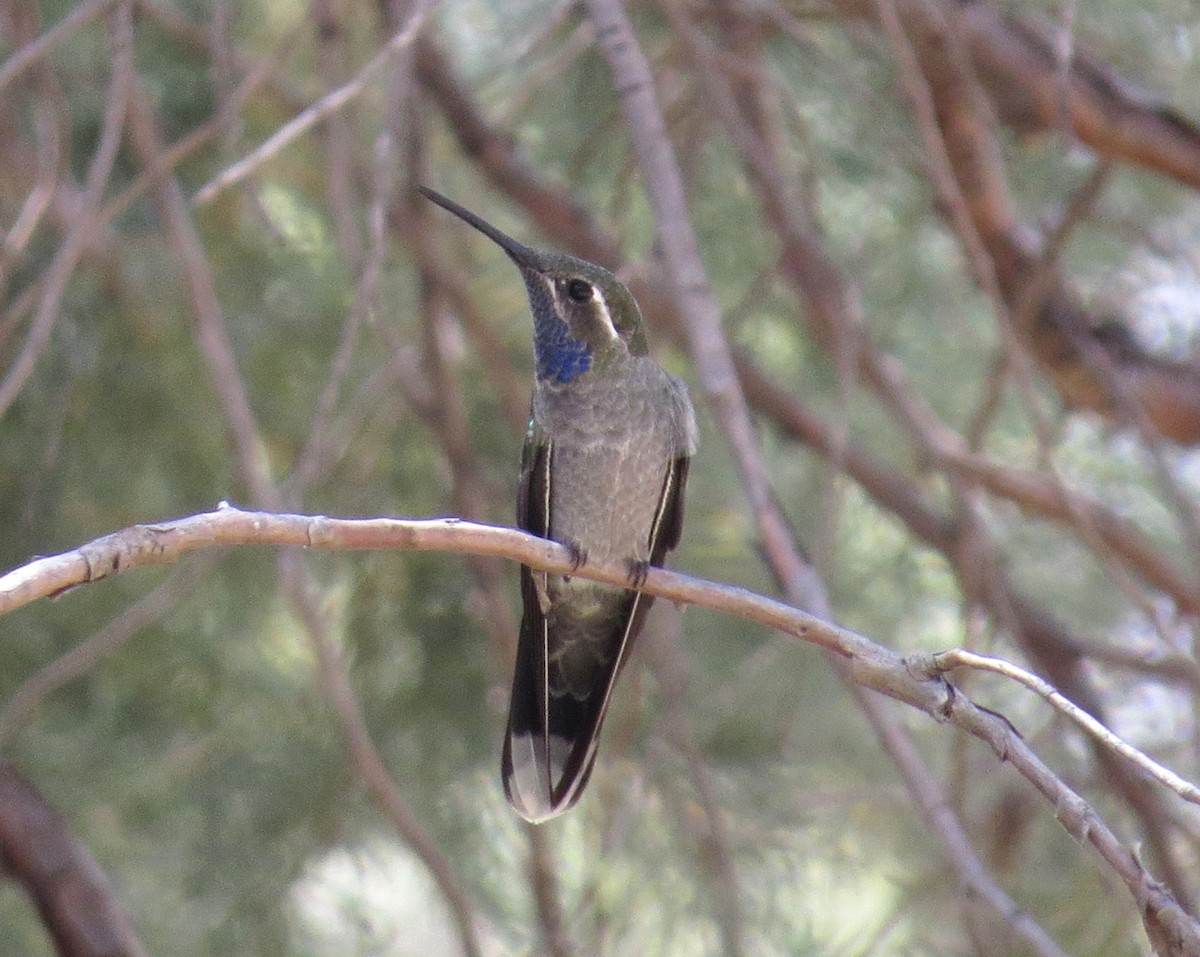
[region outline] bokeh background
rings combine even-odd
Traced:
[[[1193,361],[1200,308],[1200,21],[1190,0],[877,0],[630,0],[627,10],[652,77],[722,326],[773,498],[756,500],[704,375],[656,231],[661,212],[588,11],[571,2],[300,0],[0,0],[0,564],[7,569],[128,525],[237,505],[343,516],[457,516],[510,524],[532,372],[529,319],[520,277],[495,246],[412,193],[427,182],[531,245],[557,247],[614,267],[640,298],[657,358],[690,383],[703,430],[676,569],[793,598],[761,536],[766,508],[787,521],[837,620],[902,653],[968,646],[1038,672],[1138,747],[1192,780],[1198,776],[1196,616],[1200,609],[1200,376]],[[96,860],[147,954],[306,957],[461,954],[759,955],[1054,954],[1024,932],[1029,918],[1068,954],[1149,954],[1135,902],[1098,856],[1059,827],[1053,807],[981,744],[891,701],[879,712],[916,746],[920,773],[953,811],[987,877],[1015,906],[1001,914],[957,870],[879,735],[816,649],[724,615],[660,604],[619,690],[590,789],[575,811],[535,832],[507,810],[497,772],[518,608],[515,566],[438,553],[293,554],[244,547],[123,576],[18,610],[0,623],[0,749]],[[1086,798],[1188,912],[1200,907],[1200,818],[1011,681],[968,673],[961,690],[1009,718],[1055,772]],[[56,951],[25,886],[0,883],[0,953],[39,957]]]

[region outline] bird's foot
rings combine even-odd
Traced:
[[[560,543],[569,551],[571,559],[571,573],[579,570],[587,561],[588,556],[586,550],[577,542],[573,540],[568,540]],[[564,576],[564,581],[570,581],[570,574]]]
[[[630,559],[627,563],[629,582],[629,587],[635,590],[639,590],[644,586],[651,566],[649,562],[636,559]]]

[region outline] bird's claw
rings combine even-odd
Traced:
[[[578,571],[587,561],[588,556],[586,551],[577,541],[565,541],[560,543],[567,549],[570,554],[571,566],[571,573]],[[569,581],[569,575],[564,576],[564,581]]]
[[[636,559],[629,559],[628,564],[629,587],[635,590],[640,590],[645,584],[650,567],[650,562]]]

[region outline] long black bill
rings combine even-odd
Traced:
[[[431,201],[455,215],[479,231],[499,245],[518,266],[540,272],[542,268],[541,258],[537,252],[513,239],[477,215],[448,198],[425,186],[417,185],[418,191]]]

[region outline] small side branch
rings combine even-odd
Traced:
[[[1136,765],[1186,801],[1200,805],[1200,789],[1124,741],[1086,711],[1065,697],[1047,681],[1005,660],[960,649],[954,649],[932,655],[929,664],[929,674],[944,674],[959,668],[970,668],[1002,675],[1028,688],[1043,698],[1056,710],[1078,725],[1104,746]]]
[[[414,42],[432,9],[429,3],[419,4],[412,16],[383,49],[365,65],[353,79],[329,93],[286,123],[249,155],[229,166],[207,183],[196,194],[192,202],[199,207],[211,202],[219,193],[243,180],[323,119],[346,106],[366,90],[384,71],[394,56]]]

